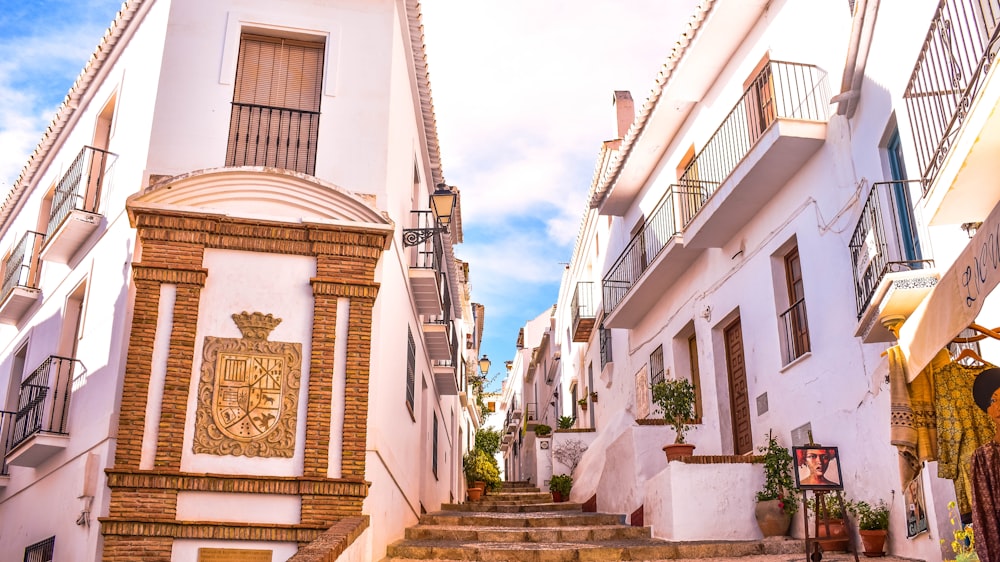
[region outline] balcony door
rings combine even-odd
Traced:
[[[893,181],[891,192],[900,234],[900,257],[902,261],[911,263],[913,267],[920,267],[917,262],[922,259],[917,226],[913,213],[913,203],[907,184],[903,182],[907,179],[903,159],[902,149],[898,129],[892,134],[886,147],[890,174]]]
[[[241,39],[233,101],[226,166],[266,166],[293,170],[311,175],[315,173],[316,151],[321,93],[324,43],[243,34]]]
[[[744,355],[744,349],[741,326],[741,321],[738,317],[724,329],[724,337],[726,353],[734,447],[734,454],[738,455],[752,452],[753,448],[751,422],[750,418],[748,386]]]

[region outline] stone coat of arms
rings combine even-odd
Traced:
[[[294,453],[298,397],[301,373],[301,343],[268,342],[269,333],[282,321],[269,314],[243,312],[231,315],[243,335],[242,339],[206,336],[204,345],[193,448],[195,453],[257,457],[292,457]]]

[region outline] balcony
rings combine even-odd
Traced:
[[[626,328],[634,327],[661,295],[665,287],[677,279],[694,261],[700,252],[686,248],[679,235],[703,203],[700,190],[694,185],[670,185],[666,193],[649,216],[645,225],[630,241],[603,279],[603,304],[608,313],[604,321],[605,327]]]
[[[849,245],[853,268],[856,302],[859,325],[855,335],[867,343],[892,341],[895,337],[884,328],[880,319],[909,312],[937,282],[938,274],[932,269],[934,265],[929,245],[921,242],[928,236],[920,234],[914,214],[914,202],[919,200],[921,185],[919,181],[879,182],[872,185]]]
[[[825,142],[827,126],[829,93],[824,73],[815,66],[770,60],[753,79],[741,98],[706,144],[684,171],[679,183],[690,189],[697,189],[702,202],[695,216],[684,228],[684,245],[693,248],[722,247],[797,173]]]
[[[451,355],[448,360],[441,361],[437,361],[433,368],[436,386],[441,395],[458,395],[461,387],[458,377],[462,363],[457,342],[458,338],[455,329],[454,324],[449,324],[450,331],[449,344],[449,348]]]
[[[7,258],[3,261],[3,284],[0,290],[0,323],[11,324],[17,324],[28,310],[39,300],[41,293],[38,287],[40,268],[39,253],[45,237],[41,234],[36,232],[27,232],[21,239]]]
[[[783,364],[786,365],[810,351],[811,347],[805,301],[804,299],[800,299],[779,315],[781,327],[782,341]]]
[[[86,145],[77,156],[66,173],[58,183],[52,199],[45,237],[45,244],[41,251],[41,260],[59,263],[67,263],[100,225],[103,216],[98,213],[109,170],[115,155],[106,151]]]
[[[10,448],[11,439],[15,416],[15,412],[0,411],[0,488],[4,488],[9,480],[9,468],[7,458]]]
[[[591,336],[596,317],[596,313],[593,282],[578,282],[573,296],[571,313],[572,319],[573,342],[587,342]]]
[[[455,354],[454,349],[458,345],[454,327],[452,323],[452,309],[451,294],[447,284],[444,284],[442,292],[442,311],[439,316],[425,319],[423,325],[423,330],[431,360],[438,361],[447,361],[452,359]]]
[[[231,111],[230,134],[226,160],[226,166],[257,166],[288,169],[315,176],[315,170],[320,113],[316,111],[301,110],[233,102]]]
[[[929,208],[936,210],[929,224],[954,224],[982,221],[1000,198],[1000,185],[995,180],[1000,170],[995,156],[1000,149],[1000,83],[993,62],[1000,37],[1000,8],[995,0],[985,2],[978,0],[943,0],[933,18],[904,95],[919,165]]]
[[[411,229],[404,229],[403,234],[404,246],[408,248],[409,256],[408,274],[412,294],[419,314],[433,316],[442,314],[442,287],[447,281],[444,272],[443,244],[439,233],[433,231],[436,221],[431,211],[411,211],[411,219],[415,227]]]
[[[48,458],[65,448],[68,441],[68,420],[74,359],[55,356],[50,356],[21,383],[17,410],[15,413],[7,462],[16,466],[37,467]]]

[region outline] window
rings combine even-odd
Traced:
[[[432,452],[431,456],[432,464],[432,472],[436,480],[438,476],[438,441],[439,437],[438,428],[438,418],[436,412],[433,414],[432,437]]]
[[[649,361],[650,382],[652,386],[664,381],[664,358],[662,345],[659,345],[650,356]]]
[[[289,169],[309,174],[315,174],[315,168],[322,80],[324,43],[243,34],[241,38],[237,67],[226,161],[226,166],[265,166]]]
[[[599,326],[599,339],[602,370],[609,363],[613,362],[612,348],[611,329],[605,328],[603,322]]]
[[[787,310],[781,313],[781,324],[783,328],[785,354],[784,363],[786,364],[801,356],[810,350],[810,341],[808,329],[801,265],[797,246],[793,246],[784,256],[784,267],[788,301],[790,305]]]
[[[406,404],[410,412],[412,418],[414,414],[415,370],[416,364],[416,351],[415,342],[410,328],[408,327],[407,337],[408,343],[407,354],[406,377]]]
[[[54,559],[54,544],[55,538],[54,536],[27,547],[24,552],[24,562],[52,562]]]
[[[690,379],[693,384],[695,392],[695,423],[702,424],[702,405],[697,341],[696,335],[692,333],[687,339],[687,344],[688,358],[690,370]]]
[[[901,144],[898,129],[894,129],[885,147],[891,179],[893,180],[891,192],[893,205],[897,219],[897,225],[899,236],[901,261],[909,263],[916,267],[920,267],[919,262],[922,258],[917,225],[914,215],[912,199],[910,192],[910,184],[906,183],[906,175]]]

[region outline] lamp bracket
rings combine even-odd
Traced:
[[[426,241],[436,234],[447,232],[447,227],[436,227],[434,228],[428,228],[406,229],[403,230],[403,245],[407,247],[416,246]]]

